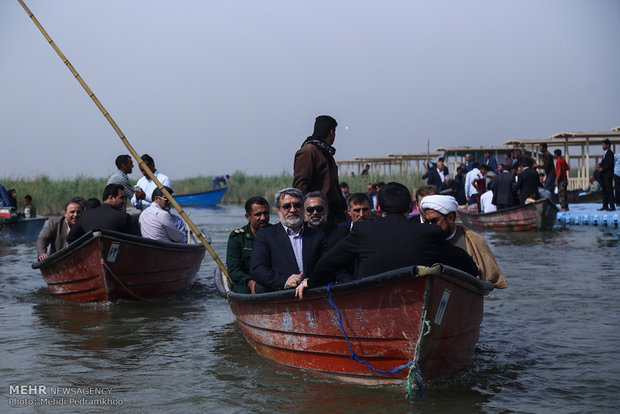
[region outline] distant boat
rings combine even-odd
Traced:
[[[228,279],[219,273],[215,275],[215,285],[219,295],[226,298],[246,339],[258,354],[285,365],[327,374],[343,381],[372,385],[403,382],[408,377],[410,365],[414,364],[424,378],[437,377],[465,367],[472,362],[483,316],[483,297],[493,290],[493,284],[448,266],[422,267],[412,266],[353,281],[331,285],[329,293],[326,286],[306,290],[302,301],[294,297],[294,289],[258,294],[238,294],[229,290]],[[396,367],[402,368],[395,372],[383,373],[372,369],[359,360],[366,362],[379,371],[391,371]],[[331,306],[331,301],[338,307],[341,317],[341,324],[338,312]],[[352,351],[359,359],[353,359]]]
[[[182,206],[213,206],[219,203],[229,187],[224,187],[224,188],[202,192],[194,193],[191,194],[173,195],[175,200]]]
[[[11,213],[12,208],[6,207],[0,207],[0,243],[22,243],[35,241],[38,237],[44,224],[48,218],[43,216],[38,216],[31,218],[23,218]]]
[[[525,231],[548,230],[552,229],[556,221],[558,210],[557,206],[548,199],[544,198],[532,203],[516,206],[488,213],[475,213],[460,209],[457,211],[457,216],[467,228],[482,230],[511,231]]]
[[[121,299],[146,301],[167,297],[192,286],[205,253],[205,247],[201,244],[185,244],[159,241],[107,230],[96,230],[88,233],[65,248],[54,253],[42,261],[33,263],[31,268],[39,269],[52,294],[61,299],[80,302],[114,302]]]

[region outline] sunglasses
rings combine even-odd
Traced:
[[[430,224],[437,224],[440,220],[440,218],[438,217],[437,217],[427,220]]]
[[[159,198],[165,201],[168,201],[167,197],[162,196],[158,196]]]
[[[316,206],[310,206],[306,207],[306,211],[311,214],[312,214],[316,211],[318,213],[322,213],[325,211],[325,207],[320,205]]]
[[[300,202],[296,202],[294,203],[286,203],[281,205],[280,208],[287,211],[294,207],[299,210],[300,209],[302,208],[302,203]]]
[[[364,208],[355,208],[350,210],[354,212],[356,213],[365,212],[366,212],[370,210],[369,206]]]

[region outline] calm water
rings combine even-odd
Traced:
[[[89,406],[78,400],[108,397],[107,404],[121,404],[124,412],[241,412],[410,412],[414,413],[483,412],[562,412],[617,412],[620,406],[620,269],[619,262],[620,230],[584,226],[561,228],[545,233],[519,234],[484,233],[509,283],[509,289],[493,291],[486,301],[483,325],[474,365],[449,378],[428,383],[426,400],[405,400],[403,386],[369,387],[342,384],[307,372],[283,367],[257,356],[244,339],[229,310],[227,302],[216,295],[211,278],[215,265],[207,253],[193,290],[180,297],[153,303],[120,303],[109,306],[65,303],[51,297],[40,275],[29,266],[37,251],[34,245],[0,246],[0,369],[1,412],[103,412],[120,410],[109,406]],[[215,250],[224,261],[227,233],[245,223],[241,206],[228,206],[215,209],[187,209],[198,227],[209,229]],[[42,385],[49,388],[88,387],[108,395],[75,395],[62,406],[9,408],[9,398],[36,400],[35,396],[10,395],[10,385]]]

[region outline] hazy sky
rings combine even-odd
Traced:
[[[238,170],[257,175],[292,171],[293,154],[312,131],[315,116],[328,113],[338,119],[336,160],[426,150],[428,138],[431,146],[498,145],[510,139],[539,139],[559,132],[607,130],[620,125],[620,1],[480,1],[289,1],[25,0],[30,9],[116,121],[138,153],[151,153],[159,170],[173,178],[230,173]],[[46,41],[16,0],[1,0],[0,13],[0,177],[29,177],[42,173],[56,178],[80,175],[103,177],[115,172],[114,157],[127,151],[110,125]]]

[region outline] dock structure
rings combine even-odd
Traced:
[[[431,162],[444,154],[437,152],[425,153],[389,154],[383,157],[356,157],[352,160],[348,160],[336,161],[339,168],[339,175],[342,177],[353,175],[361,175],[366,168],[370,175],[414,174],[419,173],[424,174],[426,171],[426,166],[427,162]]]
[[[596,132],[562,132],[551,136],[547,139],[521,140],[510,140],[505,142],[504,145],[520,148],[531,153],[538,164],[542,164],[542,155],[538,150],[539,144],[546,143],[550,152],[553,153],[554,149],[562,149],[562,153],[570,167],[568,189],[570,190],[586,188],[589,184],[589,176],[596,166],[601,162],[603,154],[601,143],[606,139],[610,140],[612,151],[617,154],[617,149],[620,145],[620,127],[616,127],[610,131]]]

